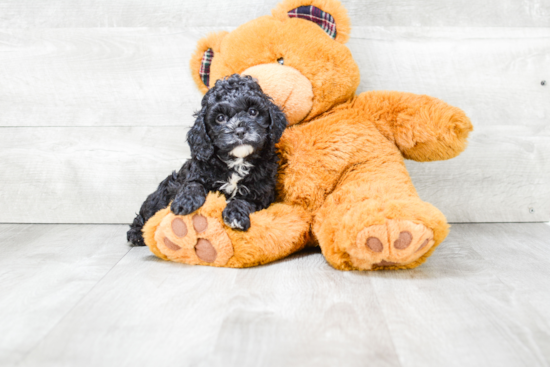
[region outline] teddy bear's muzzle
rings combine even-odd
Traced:
[[[257,79],[264,93],[268,94],[281,109],[282,107],[290,126],[301,121],[306,117],[311,110],[313,105],[313,91],[311,82],[302,74],[297,70],[291,67],[274,63],[272,64],[262,64],[251,67],[242,72],[242,75],[249,75]]]

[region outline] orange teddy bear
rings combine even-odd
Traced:
[[[368,270],[413,268],[424,262],[447,236],[449,227],[443,214],[435,207],[419,198],[404,164],[404,158],[420,161],[444,160],[454,157],[464,150],[472,124],[462,111],[432,97],[396,92],[367,92],[355,95],[360,77],[358,67],[346,45],[351,25],[345,9],[337,0],[285,0],[272,11],[272,16],[264,16],[249,22],[230,32],[213,33],[200,41],[191,62],[191,71],[200,90],[205,93],[215,80],[237,73],[255,77],[265,91],[285,112],[290,123],[278,146],[281,159],[277,188],[278,200],[270,208],[251,214],[251,228],[245,232],[233,230],[224,224],[221,214],[225,206],[225,198],[218,193],[210,193],[203,207],[188,216],[175,216],[167,207],[148,220],[143,229],[145,242],[157,257],[182,263],[239,268],[265,264],[287,256],[309,245],[319,245],[326,260],[338,270]]]

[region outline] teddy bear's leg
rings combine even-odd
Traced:
[[[327,261],[337,269],[348,270],[372,270],[381,269],[412,268],[421,264],[446,237],[449,227],[443,214],[431,204],[422,201],[418,196],[403,164],[396,161],[374,167],[373,163],[369,163],[344,177],[334,192],[330,194],[314,218],[313,231]]]
[[[226,205],[225,198],[218,194],[209,194],[203,207],[188,216],[174,215],[168,207],[156,213],[145,225],[143,230],[145,242],[154,254],[163,259],[190,264],[240,268],[268,263],[284,257],[303,248],[308,240],[311,219],[311,215],[301,208],[279,203],[271,205],[268,209],[251,214],[251,228],[246,232],[233,230],[223,223],[222,212]]]

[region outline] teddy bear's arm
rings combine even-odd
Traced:
[[[373,91],[360,94],[355,101],[354,107],[362,109],[386,138],[396,144],[405,158],[420,161],[444,160],[455,157],[465,149],[469,132],[473,130],[472,124],[463,111],[433,97],[400,92]]]

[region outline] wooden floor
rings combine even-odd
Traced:
[[[158,260],[145,248],[129,248],[124,240],[126,225],[0,225],[0,366],[49,366],[368,366],[548,366],[550,362],[550,225],[534,224],[455,224],[449,237],[426,264],[414,270],[364,273],[337,271],[329,267],[318,250],[310,250],[271,265],[242,270],[195,267]]]

